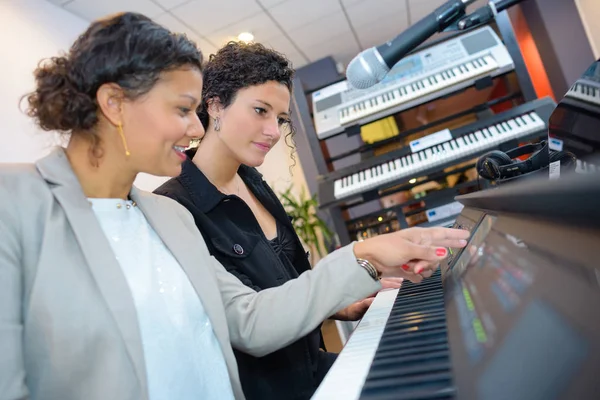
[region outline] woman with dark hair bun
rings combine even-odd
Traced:
[[[245,399],[232,347],[258,357],[274,352],[305,336],[327,317],[381,288],[379,276],[400,276],[417,282],[429,275],[446,253],[445,246],[464,246],[465,232],[435,229],[391,234],[346,246],[322,260],[315,269],[287,284],[257,293],[243,284],[211,256],[189,212],[173,200],[137,190],[133,184],[138,172],[171,177],[179,175],[191,140],[205,135],[197,114],[202,92],[202,56],[195,44],[182,35],[175,34],[137,13],[122,13],[92,23],[65,55],[43,62],[35,72],[36,89],[27,96],[28,113],[44,130],[58,130],[70,135],[66,148],[58,147],[34,164],[0,164],[0,355],[0,391],[2,399],[86,400]]]

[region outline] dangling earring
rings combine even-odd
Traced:
[[[119,122],[117,126],[119,134],[120,134],[123,144],[124,147],[126,151],[125,152],[126,156],[130,156],[130,152],[129,152],[126,140],[124,134],[122,126],[123,125]]]
[[[215,131],[220,131],[220,121],[219,117],[216,117],[214,120],[214,127]]]

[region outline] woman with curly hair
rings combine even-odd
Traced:
[[[258,43],[230,42],[211,57],[205,68],[202,106],[199,116],[208,131],[197,148],[187,152],[191,159],[184,161],[181,175],[163,184],[155,192],[172,198],[188,208],[207,242],[210,251],[230,272],[256,291],[278,286],[311,269],[307,255],[281,203],[255,167],[260,166],[271,148],[285,135],[290,139],[294,133],[290,118],[290,101],[294,71],[285,56]],[[265,357],[258,358],[236,351],[244,392],[249,399],[309,399],[335,360],[337,354],[321,351],[324,347],[319,325],[312,332],[289,346]],[[374,299],[368,298],[355,303],[331,317],[342,320],[358,320]],[[399,287],[401,280],[386,280],[384,287]]]
[[[257,293],[232,276],[210,254],[188,211],[175,201],[136,189],[132,184],[139,172],[163,176],[178,176],[191,139],[204,136],[204,129],[195,112],[202,96],[202,56],[193,42],[136,13],[124,13],[93,22],[65,55],[47,60],[35,70],[36,88],[27,96],[28,114],[44,129],[69,133],[67,148],[59,146],[34,164],[0,164],[0,392],[2,399],[87,400],[244,399],[233,348],[258,356],[269,354],[309,334],[324,318],[382,287],[376,275],[404,276],[417,281],[430,274],[442,257],[436,255],[436,246],[459,244],[459,230],[425,230],[432,240],[424,244],[422,232],[392,234],[344,247],[321,261],[319,267],[286,285]],[[407,262],[411,265],[409,272],[397,266]]]

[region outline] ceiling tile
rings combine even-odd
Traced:
[[[364,49],[380,45],[395,37],[408,28],[408,21],[406,11],[388,15],[379,18],[377,22],[377,29],[373,29],[373,23],[369,23],[362,25],[357,25],[353,27],[358,37],[360,43]]]
[[[257,0],[262,6],[266,8],[270,8],[276,5],[290,0]]]
[[[140,13],[152,18],[156,17],[165,11],[150,0],[129,0],[126,3],[122,0],[104,0],[100,1],[94,0],[76,0],[65,5],[64,8],[69,11],[89,21],[104,17],[111,14],[128,11]]]
[[[168,12],[162,15],[153,19],[158,23],[170,30],[174,32],[184,33],[191,39],[195,41],[197,45],[204,54],[205,59],[207,59],[209,54],[216,52],[216,47],[211,43],[207,41],[203,38],[199,36],[196,32],[188,27]]]
[[[286,57],[291,62],[293,69],[297,69],[309,63],[310,62],[305,56],[300,53],[296,51],[291,51],[293,52],[288,52],[284,53]]]
[[[171,10],[171,13],[183,21],[200,34],[205,36],[263,11],[255,1],[241,0],[218,0],[214,1],[198,0],[193,0]]]
[[[278,21],[282,28],[288,32],[304,26],[316,20],[326,17],[334,17],[338,15],[344,15],[338,0],[304,0],[302,1],[287,1],[270,8],[268,11],[274,19]]]
[[[166,10],[170,10],[171,9],[179,6],[192,0],[153,0],[161,6]]]
[[[371,1],[359,0],[341,0],[342,4],[344,7],[348,7],[358,3],[369,4],[371,3]],[[373,0],[375,1],[377,0]]]
[[[67,3],[73,1],[71,0],[47,0],[47,1],[56,5],[62,6],[63,5]]]
[[[392,0],[372,0],[370,1],[356,2],[346,7],[346,11],[349,19],[353,27],[369,25],[371,30],[378,30],[382,25],[381,20],[385,19],[387,23],[393,26],[395,25],[394,18],[398,18],[398,23],[403,26],[406,20],[406,4],[404,1]]]
[[[254,40],[260,42],[278,36],[283,35],[281,31],[268,15],[263,12],[233,24],[216,32],[207,35],[207,38],[212,42],[219,46],[226,44],[229,40],[236,40],[238,35],[242,32],[251,32],[254,36]]]
[[[344,14],[339,13],[312,22],[301,27],[288,32],[292,40],[303,50],[307,47],[316,43],[324,45],[331,42],[329,38],[345,34],[348,41],[356,42],[351,32],[350,26]],[[332,46],[332,51],[336,48]]]
[[[285,35],[279,35],[281,36],[276,36],[268,40],[261,41],[266,47],[271,48],[281,53],[287,57],[292,63],[295,69],[310,62],[306,57],[299,52],[289,40]]]
[[[360,51],[360,49],[353,37],[346,34],[342,34],[336,36],[330,37],[325,41],[315,42],[308,46],[302,48],[305,54],[309,57],[311,61],[315,61],[324,57],[333,56],[338,61],[346,62],[357,55]]]
[[[281,53],[285,54],[289,52],[298,52],[298,50],[288,38],[285,35],[275,36],[267,40],[259,41],[267,47],[274,49]]]

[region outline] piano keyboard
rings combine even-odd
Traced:
[[[359,395],[373,359],[399,289],[380,291],[371,305],[353,332],[327,375],[312,399],[356,399]],[[336,368],[337,365],[346,366],[351,366],[351,368]]]
[[[397,400],[408,399],[451,398],[454,392],[452,376],[452,369],[448,342],[441,270],[439,268],[430,279],[416,285],[408,282],[401,288],[395,301],[361,392],[360,399]]]
[[[474,156],[496,148],[500,144],[515,139],[522,138],[531,133],[544,129],[546,125],[536,112],[532,111],[488,126],[460,137],[406,156],[392,160],[341,178],[334,181],[334,195],[337,200],[370,190],[400,179],[409,179],[417,176],[426,169],[447,164],[465,156]]]
[[[410,101],[426,95],[457,84],[462,81],[482,75],[498,68],[498,64],[489,54],[444,70],[408,84],[397,87],[393,89],[344,107],[340,109],[339,116],[341,124],[347,124],[367,116]]]
[[[344,132],[345,128],[352,125],[363,125],[401,111],[406,110],[474,85],[477,80],[485,76],[495,77],[514,70],[514,62],[505,46],[491,27],[484,26],[437,43],[407,56],[394,66],[383,81],[367,89],[360,90],[352,87],[346,79],[311,93],[313,117],[316,135],[321,140]]]
[[[566,94],[566,96],[578,99],[588,103],[594,104],[600,106],[600,88],[595,84],[589,83],[586,81],[579,80],[570,88]]]
[[[448,344],[441,272],[439,268],[432,277],[419,284],[413,284],[406,280],[399,290],[379,293],[373,304],[377,307],[370,317],[371,307],[366,313],[332,367],[315,393],[311,400],[359,399],[398,400],[404,399],[451,398],[454,392]]]

